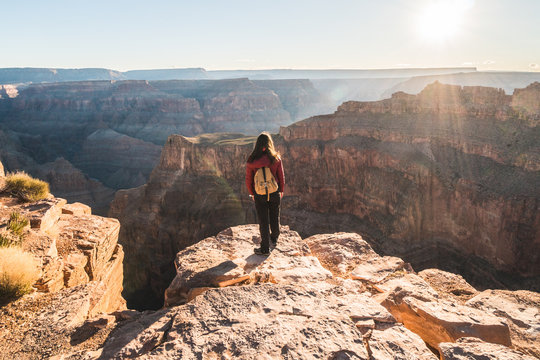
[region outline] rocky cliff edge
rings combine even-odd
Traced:
[[[175,262],[177,275],[165,292],[166,307],[158,311],[145,313],[123,323],[115,329],[102,349],[90,354],[88,358],[204,359],[434,359],[532,359],[540,355],[539,294],[527,291],[515,292],[490,290],[479,293],[459,276],[434,269],[417,273],[400,258],[379,255],[356,233],[342,233],[317,235],[304,239],[287,227],[283,227],[277,246],[268,257],[254,255],[253,250],[260,240],[257,225],[244,225],[227,229],[179,252]]]
[[[126,306],[122,296],[123,266],[123,248],[117,243],[120,226],[118,220],[92,215],[89,207],[79,203],[68,204],[64,199],[51,196],[43,200],[31,203],[22,203],[8,194],[0,192],[0,228],[6,228],[11,214],[17,213],[27,219],[28,223],[22,231],[22,239],[20,245],[24,251],[31,253],[39,265],[39,278],[33,286],[34,292],[0,307],[0,346],[3,350],[0,359],[26,359],[45,358],[64,349],[85,349],[103,341],[115,318],[104,314],[125,310]],[[0,176],[0,190],[5,179]],[[4,174],[0,163],[0,174]]]

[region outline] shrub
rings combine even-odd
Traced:
[[[49,185],[47,182],[34,178],[23,172],[9,173],[6,178],[6,185],[5,190],[21,199],[20,200],[34,202],[46,198],[49,192]]]
[[[30,254],[17,247],[0,248],[0,302],[4,302],[13,300],[23,295],[32,291],[32,286],[38,278],[39,274],[38,264],[35,258]]]
[[[20,238],[22,237],[23,232],[24,228],[29,224],[28,219],[27,219],[23,216],[17,212],[12,212],[10,215],[10,219],[8,222],[8,229],[14,234]]]
[[[0,231],[0,248],[3,247],[8,247],[12,246],[19,245],[21,238],[17,236],[16,236],[10,232],[6,231]]]

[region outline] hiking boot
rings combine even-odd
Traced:
[[[255,250],[254,248],[254,253],[258,255],[261,255],[266,256],[270,255],[270,252],[268,250],[264,251],[264,250],[260,248],[256,248]]]
[[[270,243],[270,249],[275,249],[277,245],[277,241],[271,240]]]

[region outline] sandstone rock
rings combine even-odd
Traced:
[[[289,282],[312,282],[324,280],[331,277],[330,273],[321,266],[317,258],[309,256],[309,249],[303,242],[299,235],[285,227],[282,228],[278,244],[269,257],[255,255],[253,251],[260,241],[258,226],[252,225],[246,225],[227,229],[214,237],[207,238],[178,253],[175,263],[177,274],[165,293],[165,305],[169,306],[185,302],[192,299],[210,287],[220,287],[229,286],[249,280],[253,282],[273,282],[278,283]]]
[[[510,330],[510,335],[513,348],[517,349],[526,354],[539,358],[540,356],[540,294],[535,292],[525,291],[486,290],[480,293],[468,301],[467,305],[492,314],[500,318],[507,320]]]
[[[537,115],[540,114],[540,101],[538,100],[540,93],[540,82],[536,81],[523,89],[515,89],[512,99],[512,106],[517,109],[525,111],[526,113],[534,116],[529,123],[530,126],[537,126],[540,122],[540,117]]]
[[[91,209],[92,208],[87,205],[80,203],[76,202],[76,203],[67,204],[62,207],[62,213],[64,214],[77,215],[77,216],[82,215],[91,215]]]
[[[59,218],[62,212],[62,207],[68,202],[64,199],[58,198],[49,198],[25,205],[21,206],[22,214],[27,217],[30,222],[31,227],[45,232],[55,225]]]
[[[382,305],[390,311],[397,321],[402,323],[410,330],[417,334],[428,344],[437,350],[441,342],[454,342],[461,337],[476,337],[488,342],[510,346],[511,342],[509,329],[506,322],[488,313],[439,298],[434,290],[430,290],[428,285],[416,286],[414,282],[424,282],[417,276],[411,274],[399,279],[394,279],[384,285],[388,288],[379,298]]]
[[[371,352],[372,359],[401,359],[405,360],[412,359],[428,359],[435,360],[439,358],[428,349],[424,342],[420,337],[401,325],[394,324],[379,330],[372,330],[368,340],[369,348]]]
[[[66,262],[64,268],[64,283],[65,287],[73,287],[82,284],[89,282],[89,277],[85,270],[85,268],[88,262],[88,258],[84,255],[79,253],[72,253],[67,256]]]
[[[4,177],[5,175],[4,171],[4,167],[1,161],[0,163],[0,177]],[[0,191],[2,188],[3,187],[0,187]]]
[[[57,257],[44,256],[40,257],[41,263],[41,274],[39,278],[34,285],[39,291],[46,292],[56,292],[65,287],[65,281],[64,264],[63,260]]]
[[[533,360],[534,358],[523,353],[498,344],[487,343],[476,338],[461,338],[455,343],[440,343],[441,355],[441,360],[523,360]]]
[[[79,358],[90,349],[95,350],[101,345],[114,325],[115,317],[103,314],[125,310],[126,304],[122,296],[123,270],[123,249],[118,243],[119,221],[91,215],[88,207],[81,204],[66,205],[65,200],[52,197],[32,204],[21,203],[15,198],[0,197],[0,224],[9,218],[10,213],[17,212],[29,218],[34,226],[25,230],[21,241],[21,247],[38,259],[41,266],[40,277],[33,286],[39,291],[32,293],[2,307],[0,319],[0,347],[5,350],[1,357],[12,359],[48,358],[68,349],[73,353],[64,355]]]
[[[351,318],[370,318],[374,311],[378,315],[387,312],[367,296],[351,291],[343,291],[346,287],[331,285],[325,282],[291,284],[267,284],[210,289],[189,303],[181,306],[166,309],[144,316],[135,322],[130,322],[117,329],[114,338],[105,345],[102,355],[107,357],[130,358],[140,356],[147,358],[181,357],[186,359],[207,358],[222,356],[233,358],[254,358],[262,356],[266,358],[300,358],[369,359],[367,351],[363,343],[363,336]],[[395,330],[382,329],[375,337],[386,337],[386,342],[381,341],[374,350],[379,354],[393,354],[397,345],[403,347],[405,353],[415,354],[420,359],[436,359],[418,337],[404,329]],[[356,304],[355,309],[344,310],[345,304]],[[378,330],[379,320],[371,318]],[[393,330],[400,334],[400,338],[391,334]],[[388,326],[388,322],[380,326]],[[344,300],[343,295],[349,296]]]
[[[90,319],[85,322],[83,326],[86,326],[96,328],[100,328],[98,329],[104,328],[113,324],[117,321],[116,320],[115,316],[111,315],[102,315],[95,318]]]
[[[312,253],[317,256],[321,263],[334,274],[339,276],[346,277],[353,271],[355,267],[369,259],[378,257],[371,247],[360,235],[352,233],[337,233],[330,236],[326,235],[315,235],[305,239]]]
[[[401,259],[396,257],[385,256],[383,257],[376,257],[371,259],[367,259],[366,261],[355,268],[351,274],[351,278],[358,280],[368,281],[370,283],[380,283],[398,271],[411,272],[412,268]]]
[[[458,300],[463,303],[476,295],[478,291],[464,280],[462,276],[437,269],[425,269],[417,274],[423,279],[442,296],[452,298],[450,299]]]
[[[58,358],[63,359],[72,358],[69,354],[74,355],[76,359],[80,359],[82,355],[98,348],[102,345],[115,323],[114,316],[98,315],[102,311],[95,307],[101,297],[108,292],[103,283],[92,282],[86,284],[52,293],[36,293],[28,295],[14,302],[4,306],[1,310],[0,323],[0,345],[3,351],[0,357],[7,359],[27,359],[48,358],[58,354]]]
[[[368,243],[364,241],[360,235],[353,233],[336,233],[332,235],[325,234],[321,235],[315,235],[305,240],[313,254],[318,257],[322,264],[336,275],[369,282],[370,283],[379,283],[397,271],[413,272],[412,268],[402,260],[398,258],[389,256],[381,257],[374,251]]]
[[[113,255],[117,246],[117,241],[120,225],[118,220],[91,215],[71,216],[73,215],[62,215],[58,225],[59,233],[58,246],[65,249],[63,252],[70,250],[76,253],[82,254],[89,260],[85,266],[85,270],[88,274],[90,280],[101,280],[106,265]]]

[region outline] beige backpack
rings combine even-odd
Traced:
[[[267,200],[269,202],[270,194],[278,190],[278,185],[274,177],[271,172],[270,168],[266,167],[262,167],[257,170],[254,177],[255,192],[260,195],[267,195]]]

